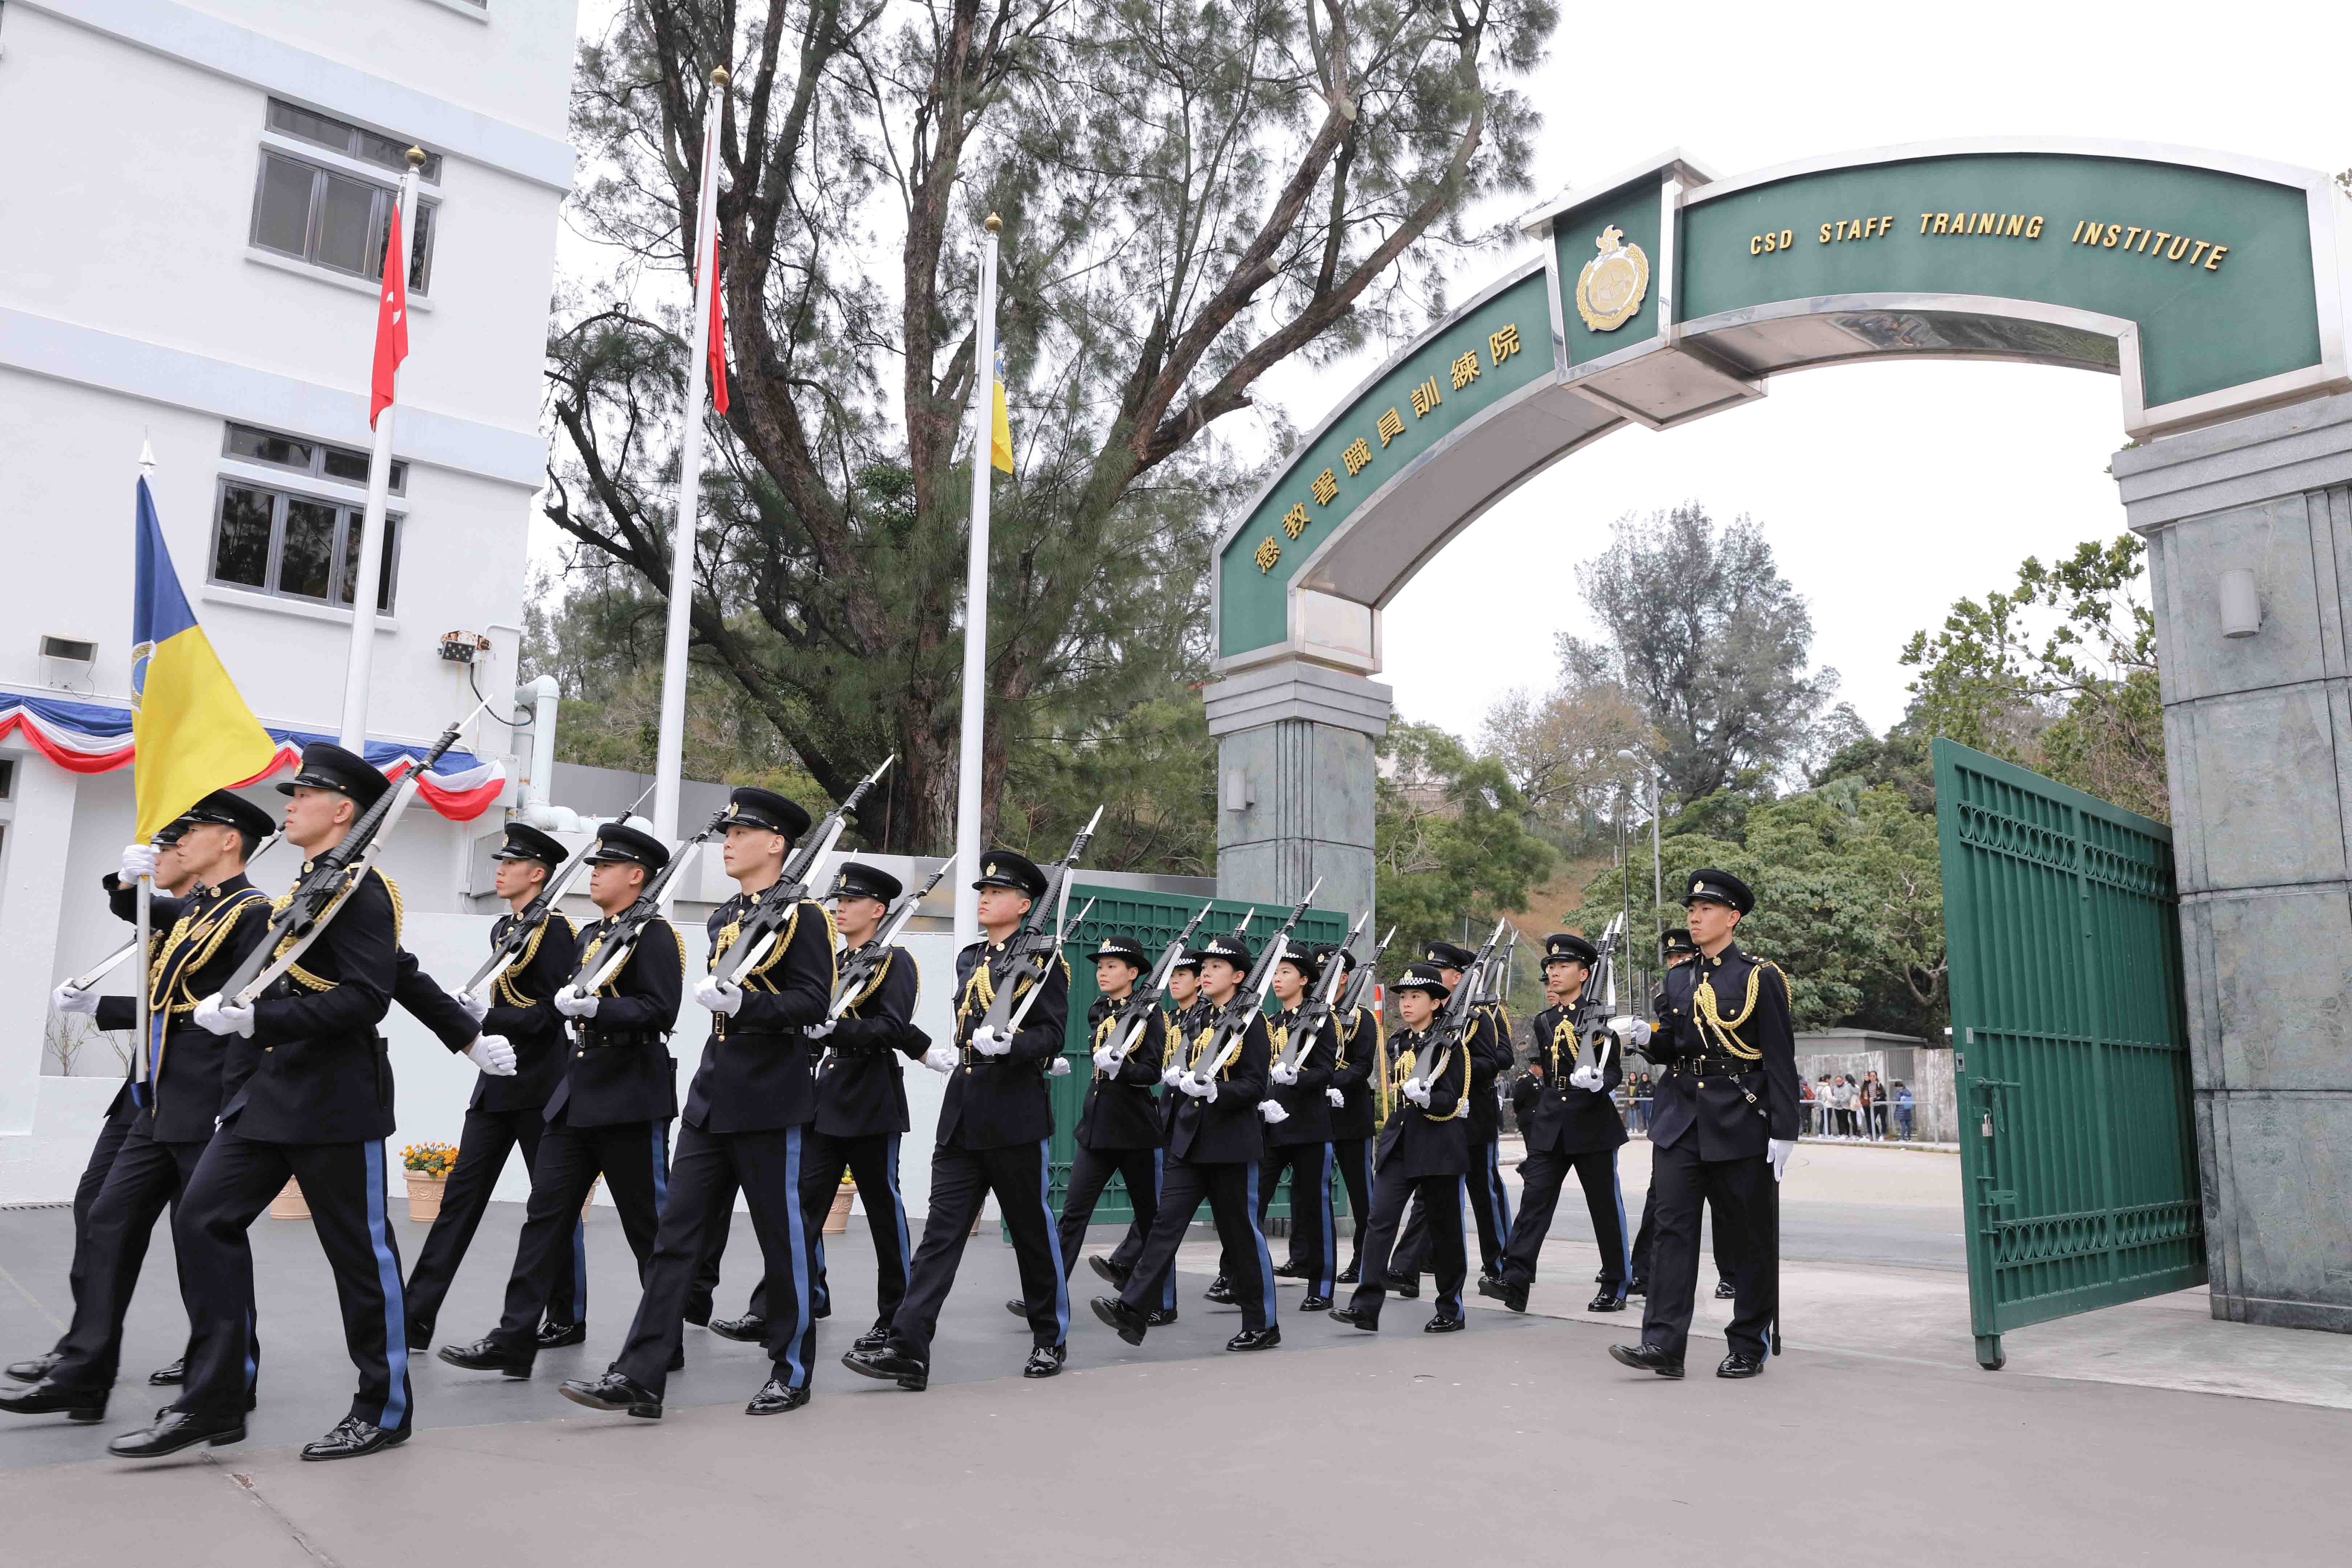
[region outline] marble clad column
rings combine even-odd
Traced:
[[[1391,710],[1391,689],[1367,679],[1291,658],[1235,673],[1203,692],[1211,733],[1218,742],[1218,888],[1222,897],[1294,904],[1320,876],[1316,905],[1354,915],[1372,907],[1374,743],[1384,733]]]

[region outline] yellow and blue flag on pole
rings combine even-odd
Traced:
[[[245,703],[194,616],[170,558],[147,479],[137,480],[131,690],[136,840],[143,843],[211,792],[252,779],[273,765],[278,748]]]
[[[997,349],[992,383],[992,406],[991,437],[991,462],[995,468],[1009,473],[1014,472],[1014,460],[1004,383],[1004,357],[1001,343]]]

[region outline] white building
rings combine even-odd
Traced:
[[[411,279],[411,353],[401,376],[394,518],[374,660],[369,737],[421,749],[473,702],[467,667],[441,658],[444,633],[487,639],[469,673],[501,705],[515,684],[530,494],[544,477],[541,374],[560,212],[574,163],[565,135],[577,0],[0,0],[0,515],[11,607],[0,620],[0,712],[24,696],[110,710],[128,706],[133,483],[142,440],[153,447],[156,503],[190,604],[251,708],[272,729],[335,732],[352,622],[343,582],[366,479],[367,398],[383,216],[407,146],[427,152]],[[0,1202],[68,1194],[111,1081],[43,1075],[48,991],[122,939],[96,893],[131,830],[131,770],[76,774],[46,759],[23,726],[0,740]],[[467,915],[479,836],[497,833],[502,811],[455,824],[415,806],[386,855],[420,948],[432,924]],[[515,752],[511,732],[485,719],[459,742],[486,761]]]

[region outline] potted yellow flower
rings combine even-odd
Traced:
[[[430,1222],[438,1217],[447,1178],[458,1152],[454,1146],[435,1141],[405,1147],[401,1151],[408,1188],[409,1216],[413,1222]]]
[[[828,1215],[823,1226],[823,1235],[838,1235],[846,1231],[856,1188],[853,1177],[845,1172],[834,1195]]]

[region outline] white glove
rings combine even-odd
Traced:
[[[1768,1152],[1767,1158],[1776,1183],[1781,1180],[1788,1162],[1796,1146],[1796,1141],[1774,1138],[1768,1140]]]
[[[1008,1054],[1011,1048],[1010,1037],[1001,1037],[992,1026],[982,1025],[974,1031],[971,1043],[974,1051],[982,1056],[993,1058]]]
[[[829,1018],[824,1021],[806,1027],[803,1032],[809,1039],[823,1039],[831,1036],[838,1027],[838,1020]]]
[[[593,1019],[597,1012],[599,1000],[596,996],[581,993],[574,986],[567,985],[558,990],[552,1000],[558,1012],[567,1017]]]
[[[1408,1079],[1402,1084],[1402,1092],[1404,1098],[1425,1110],[1429,1108],[1432,1097],[1429,1084]]]
[[[732,1016],[742,1005],[742,990],[731,982],[723,982],[714,975],[706,974],[698,981],[694,990],[695,1002],[715,1015]]]
[[[1189,1096],[1212,1101],[1217,1097],[1217,1086],[1213,1080],[1203,1081],[1187,1073],[1179,1078],[1176,1087]]]
[[[1092,1060],[1097,1070],[1108,1074],[1114,1070],[1113,1055],[1117,1047],[1107,1041],[1103,1046],[1095,1049],[1092,1054]]]
[[[951,1073],[957,1065],[959,1054],[953,1044],[937,1044],[930,1048],[922,1058],[924,1066],[943,1075]]]
[[[477,997],[469,992],[462,991],[455,994],[455,1000],[477,1025],[480,1024],[486,1016],[489,1007],[488,1000]]]
[[[1047,1070],[1047,1076],[1054,1078],[1068,1077],[1072,1070],[1068,1058],[1057,1055],[1052,1059]]]
[[[1346,1096],[1340,1089],[1329,1088],[1325,1091],[1328,1100],[1334,1109],[1344,1109],[1346,1102]]]
[[[1570,1076],[1569,1081],[1574,1087],[1590,1091],[1597,1091],[1601,1088],[1604,1079],[1601,1070],[1587,1064],[1577,1068]]]
[[[241,1005],[215,995],[206,998],[198,1005],[193,1018],[196,1025],[217,1036],[225,1037],[234,1035],[250,1038],[254,1028],[254,1006],[249,1003]]]
[[[1641,1048],[1652,1039],[1654,1032],[1648,1022],[1636,1016],[1623,1016],[1611,1021],[1609,1027],[1630,1048]]]
[[[1295,1086],[1298,1079],[1298,1070],[1295,1064],[1287,1066],[1278,1062],[1270,1068],[1270,1076],[1275,1083],[1286,1087]]]
[[[131,844],[122,848],[119,869],[119,881],[125,885],[131,884],[143,876],[152,879],[159,858],[159,850],[151,844]]]
[[[464,1052],[487,1075],[499,1077],[512,1077],[517,1072],[516,1055],[510,1044],[505,1037],[495,1035],[484,1035],[478,1037]]]
[[[1262,1119],[1270,1125],[1277,1124],[1287,1120],[1290,1115],[1278,1101],[1270,1099],[1261,1100],[1257,1108]]]
[[[77,991],[69,984],[60,984],[53,993],[53,1005],[58,1013],[66,1015],[94,1015],[99,1005],[99,994],[94,991]]]
[[[1160,1076],[1163,1085],[1172,1088],[1177,1086],[1185,1070],[1183,1065],[1179,1061],[1171,1060],[1166,1064]]]

